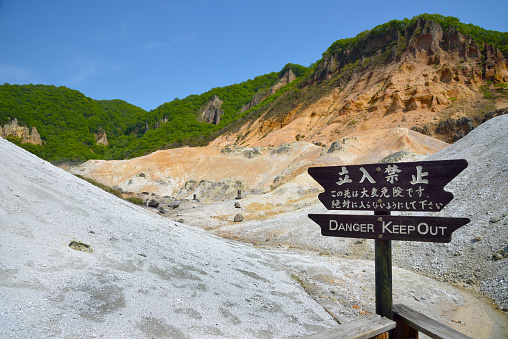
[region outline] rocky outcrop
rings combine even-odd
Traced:
[[[292,82],[297,78],[295,74],[292,69],[288,69],[275,85],[271,87],[268,95],[272,95],[276,93],[280,88]]]
[[[406,61],[412,57],[426,57],[431,64],[441,64],[448,54],[461,58],[469,59],[479,62],[481,57],[480,48],[471,37],[465,36],[453,27],[444,32],[441,27],[436,21],[419,18],[414,25],[401,32],[396,29],[390,29],[385,34],[377,35],[366,35],[359,39],[358,43],[349,49],[325,55],[315,71],[312,82],[329,79],[340,73],[352,68],[363,69],[374,66],[375,67],[395,61],[402,62]],[[504,65],[503,60],[506,61],[501,52],[492,50],[492,45],[490,49],[486,48],[485,52],[488,60],[492,61],[491,69],[495,65]]]
[[[508,61],[500,51],[491,45],[485,45],[484,52],[485,60],[484,65],[485,69],[484,76],[486,80],[491,81],[496,84],[503,83],[508,83]]]
[[[218,96],[214,95],[210,101],[205,106],[200,109],[200,116],[203,121],[217,125],[220,123],[220,119],[224,112],[221,108],[223,102]]]
[[[473,118],[472,117],[464,116],[457,118],[448,118],[440,121],[434,129],[434,134],[441,136],[441,138],[451,143],[457,141],[465,136],[481,124],[497,116],[508,114],[508,107],[492,111],[482,116],[477,116]],[[424,126],[423,131],[429,131],[429,126]],[[416,127],[415,131],[421,132]]]
[[[94,134],[95,138],[96,144],[101,144],[107,146],[109,145],[107,137],[107,135],[104,129],[100,128],[99,127],[99,132]]]
[[[332,153],[341,151],[344,152],[350,147],[357,141],[357,137],[353,137],[351,138],[344,138],[340,141],[334,141],[331,145],[327,152],[328,153]]]
[[[265,90],[255,94],[252,100],[246,105],[242,106],[241,111],[242,112],[243,112],[255,106],[265,99],[269,94],[267,93],[270,93],[266,90]]]
[[[227,178],[217,182],[212,180],[201,180],[198,182],[193,179],[189,180],[180,190],[177,195],[178,198],[188,198],[191,194],[199,197],[199,199],[214,200],[218,200],[227,198],[231,198],[240,190],[246,188],[245,183],[240,180]]]
[[[3,128],[0,125],[0,137],[4,138],[11,137],[16,138],[20,138],[22,143],[29,143],[35,145],[42,145],[42,141],[39,133],[36,128],[32,126],[31,133],[28,127],[24,126],[18,126],[18,121],[15,117],[9,124],[5,124]]]
[[[456,141],[460,139],[466,135],[474,129],[475,125],[470,117],[461,117],[457,119],[451,118],[441,121],[438,125],[435,131],[438,134],[447,135],[451,137],[452,141]]]
[[[249,159],[251,159],[264,153],[264,148],[260,147],[247,148],[241,147],[234,145],[228,145],[221,149],[221,153],[224,154],[234,154],[241,155]]]
[[[154,127],[155,129],[160,128],[162,124],[168,122],[168,119],[165,115],[163,118],[159,119],[159,121],[155,123],[155,127]]]
[[[255,106],[268,97],[274,94],[282,87],[294,81],[297,77],[292,69],[288,69],[275,85],[274,85],[268,90],[266,90],[256,93],[251,101],[246,105],[242,106],[241,113]]]

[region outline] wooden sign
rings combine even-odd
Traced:
[[[371,215],[348,215],[326,214],[309,214],[308,217],[321,226],[321,235],[326,236],[389,240],[419,241],[426,242],[450,242],[452,232],[470,222],[469,218],[452,218],[421,216],[419,217],[411,216]]]
[[[453,199],[453,194],[444,190],[445,185],[467,167],[467,160],[452,160],[392,163],[323,167],[310,167],[307,172],[326,190],[319,195],[319,200],[330,210],[359,210],[382,211],[416,211],[439,212]]]
[[[391,211],[415,211],[440,212],[453,198],[453,194],[444,190],[445,185],[467,167],[467,160],[454,160],[390,163],[324,167],[310,167],[307,172],[326,190],[319,195],[319,200],[330,210],[363,210],[374,211],[374,215],[351,215],[309,214],[310,218],[320,225],[322,235],[327,236],[375,239],[375,277],[376,313],[393,320],[392,277],[392,259],[391,240],[438,242],[450,242],[452,232],[471,221],[466,218],[450,218],[419,216],[390,216]]]

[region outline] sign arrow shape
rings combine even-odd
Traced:
[[[335,166],[325,167],[310,167],[307,172],[326,190],[318,195],[319,199],[328,210],[359,210],[382,211],[417,211],[440,212],[453,198],[453,194],[444,190],[444,186],[468,166],[467,161],[463,159],[452,160],[369,164],[361,165]]]
[[[314,214],[307,215],[321,227],[321,235],[326,236],[389,240],[419,241],[426,242],[450,242],[452,232],[470,222],[469,218],[459,218],[437,217],[421,216],[361,215]]]

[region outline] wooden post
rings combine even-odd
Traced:
[[[391,211],[407,211],[440,212],[453,198],[453,194],[444,190],[445,185],[467,167],[467,161],[463,159],[452,160],[356,165],[320,167],[310,167],[307,172],[326,190],[317,196],[328,210],[374,210],[374,216],[317,214],[309,214],[309,217],[319,225],[323,236],[328,236],[375,239],[375,280],[376,314],[391,320],[394,318],[392,289],[392,255],[391,240],[442,242],[451,242],[451,232],[471,221],[467,218],[418,217],[390,216]],[[393,196],[383,195],[383,199],[376,193],[382,183],[394,184],[395,179],[398,192],[413,191],[416,184],[421,184],[420,190],[425,191],[425,200],[419,200],[410,195],[395,194],[395,185]],[[357,230],[344,228],[343,223],[369,226]],[[372,192],[372,195],[350,195],[351,189],[360,192]],[[411,228],[412,232],[397,232],[398,227]],[[433,224],[435,230],[441,229],[440,237],[435,237],[438,232],[429,231]],[[383,333],[380,335],[392,337],[398,333]],[[337,198],[346,196],[347,193],[348,199],[343,201]],[[422,232],[419,225],[426,225],[426,229]]]
[[[389,319],[393,319],[392,281],[392,259],[391,240],[375,239],[375,281],[376,313]],[[390,215],[390,211],[379,211],[374,213],[380,218],[384,215]]]

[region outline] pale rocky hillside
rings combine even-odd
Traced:
[[[78,337],[197,338],[288,338],[311,334],[372,312],[374,308],[374,270],[372,261],[348,258],[338,255],[331,240],[328,254],[290,250],[287,245],[278,249],[263,249],[218,237],[197,228],[187,226],[117,198],[36,157],[0,138],[1,159],[0,192],[0,298],[2,305],[0,312],[0,338]],[[394,268],[394,302],[405,304],[474,338],[504,338],[508,332],[507,317],[472,292],[404,269]],[[322,237],[301,221],[305,210],[263,223],[266,227],[277,230],[276,236],[284,235],[288,226],[301,230],[309,243],[322,243]],[[187,211],[197,219],[204,213],[211,216],[211,209],[204,209],[200,202],[188,200]],[[249,242],[248,234],[260,229],[251,222],[240,223],[244,228],[236,233]],[[300,175],[288,184],[279,187],[272,192],[291,187],[290,193],[296,196]],[[233,208],[235,199],[216,203]],[[221,205],[210,205],[215,213],[220,213]],[[265,237],[272,237],[265,229]]]
[[[85,176],[112,187],[118,187],[126,193],[140,193],[145,192],[182,199],[192,198],[195,193],[200,200],[221,199],[235,196],[238,189],[247,192],[266,193],[304,173],[309,166],[376,162],[393,153],[401,151],[422,155],[433,154],[449,145],[443,141],[403,128],[397,128],[354,133],[329,145],[319,146],[305,142],[298,142],[271,147],[251,147],[223,146],[192,148],[188,147],[159,151],[146,156],[128,160],[109,161],[91,160],[69,170],[73,173]]]

